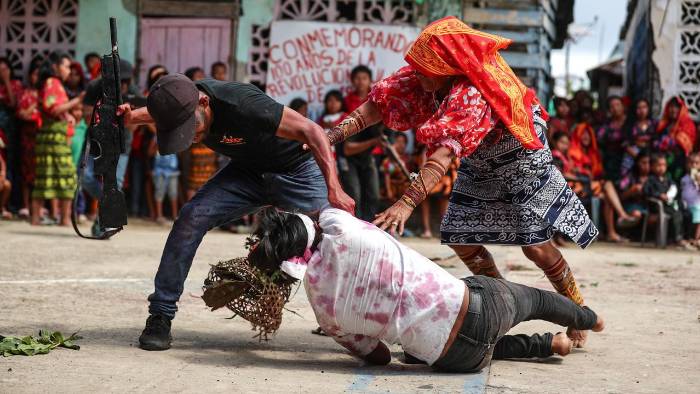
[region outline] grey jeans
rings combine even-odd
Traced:
[[[596,324],[597,318],[596,314],[588,308],[579,306],[565,297],[556,293],[484,276],[471,276],[463,279],[469,289],[470,301],[468,312],[454,342],[445,355],[434,363],[433,367],[439,370],[449,372],[477,372],[487,365],[492,359],[547,357],[552,355],[551,346],[553,334],[536,335],[504,335],[513,327],[523,321],[539,319],[549,321],[563,326],[584,330],[590,329]]]

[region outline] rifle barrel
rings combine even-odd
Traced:
[[[120,72],[119,59],[117,37],[117,31],[116,18],[110,16],[109,20],[110,24],[110,31],[112,50],[112,59],[115,79],[116,99],[116,104],[118,105],[122,104],[121,83]]]

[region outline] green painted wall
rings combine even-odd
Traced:
[[[251,42],[252,25],[256,24],[263,25],[272,21],[275,0],[242,0],[242,4],[243,14],[239,22],[239,26],[236,53],[236,58],[239,63],[246,63],[248,59],[248,52]]]
[[[133,64],[135,59],[137,43],[136,39],[137,27],[137,19],[136,14],[137,0],[79,0],[78,32],[76,43],[76,52],[77,60],[82,62],[84,55],[90,52],[101,54],[107,53],[110,49],[109,17],[113,16],[117,18],[118,41],[120,56]]]

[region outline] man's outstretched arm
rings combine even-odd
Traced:
[[[282,118],[276,134],[277,137],[298,141],[307,145],[311,151],[324,176],[328,190],[328,199],[331,205],[336,208],[342,209],[354,214],[355,206],[355,201],[343,191],[337,176],[336,166],[332,154],[326,135],[321,127],[288,107],[285,107]]]
[[[334,145],[345,140],[351,136],[356,134],[368,127],[378,123],[382,120],[381,114],[375,104],[371,101],[367,101],[359,107],[328,132],[328,139],[331,145]]]

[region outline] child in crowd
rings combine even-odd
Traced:
[[[308,118],[308,102],[305,100],[301,98],[294,98],[290,103],[289,107],[303,116]]]
[[[626,176],[622,178],[618,185],[621,195],[620,195],[625,211],[630,213],[634,217],[641,217],[648,212],[647,205],[645,201],[644,186],[650,174],[650,156],[646,151],[642,151],[636,156],[633,171],[629,172]]]
[[[565,177],[572,172],[572,168],[571,162],[568,156],[568,152],[570,145],[570,138],[568,132],[562,131],[554,132],[550,140],[550,146],[552,153],[553,163]]]
[[[571,109],[567,100],[562,97],[555,97],[553,101],[555,107],[556,115],[550,119],[548,129],[548,136],[550,140],[552,139],[554,134],[558,132],[564,132],[569,135],[573,126],[573,118],[571,115]]]
[[[189,150],[190,158],[190,164],[187,179],[187,185],[186,198],[188,202],[195,194],[214,174],[217,170],[217,160],[216,153],[201,142],[192,145]]]
[[[695,228],[693,238],[693,245],[700,248],[700,153],[695,152],[688,156],[688,173],[681,179],[682,199],[691,216],[691,220]]]
[[[651,147],[652,140],[655,136],[657,123],[654,119],[650,118],[650,109],[649,102],[645,99],[641,99],[637,101],[635,108],[635,116],[633,120],[629,119],[626,128],[627,137],[623,144],[625,151],[622,162],[621,173],[622,177],[626,176],[634,168],[636,156],[642,151]]]
[[[228,68],[226,64],[220,61],[217,61],[211,65],[210,72],[211,78],[221,81],[225,81],[228,80]]]
[[[431,227],[431,211],[430,200],[437,200],[439,215],[440,218],[444,217],[449,203],[449,198],[452,191],[453,184],[457,178],[457,170],[460,164],[460,158],[455,158],[449,165],[445,174],[429,193],[429,198],[426,198],[419,206],[421,210],[421,217],[424,230],[420,237],[423,238],[433,238]],[[419,153],[416,156],[416,164],[417,168],[422,168],[426,161],[427,147],[422,145],[418,150]]]
[[[87,130],[87,124],[84,119],[83,112],[83,105],[82,103],[72,108],[70,113],[75,119],[76,123],[74,127],[74,133],[71,139],[71,148],[72,160],[75,167],[78,168],[81,156],[83,146],[85,141]],[[85,214],[87,209],[87,207],[85,196],[82,193],[78,198],[78,202],[77,207],[79,215],[78,218],[79,224],[86,220]]]
[[[178,186],[179,172],[177,155],[173,154],[167,155],[160,155],[157,150],[156,139],[152,139],[150,153],[155,155],[152,174],[154,185],[156,222],[160,224],[165,224],[165,219],[163,213],[163,203],[166,193],[169,198],[173,220],[177,217],[178,209]]]
[[[644,194],[648,197],[659,199],[663,202],[663,209],[666,214],[670,216],[671,227],[673,231],[673,239],[679,246],[684,247],[690,246],[687,241],[683,240],[682,225],[682,216],[675,201],[678,194],[678,189],[668,173],[666,157],[660,154],[654,154],[651,158],[651,174],[647,180],[643,188]]]
[[[87,131],[87,124],[84,119],[83,114],[83,104],[81,103],[73,108],[69,113],[75,118],[76,122],[74,129],[74,133],[71,142],[71,150],[73,162],[76,167],[79,165],[80,157],[85,140]]]
[[[383,160],[382,167],[385,181],[386,197],[389,203],[392,204],[403,194],[410,184],[410,180],[405,175],[394,161],[388,157]],[[403,163],[409,171],[413,171],[411,157],[406,152],[406,148],[408,140],[407,136],[400,132],[395,134],[394,141],[392,145]]]
[[[340,122],[346,115],[345,105],[343,99],[342,93],[338,90],[331,90],[324,96],[324,111],[318,122],[324,129],[330,129]]]
[[[4,158],[6,145],[3,136],[4,136],[2,130],[0,130],[0,214],[2,219],[12,219],[12,214],[7,210],[7,206],[11,193],[12,186],[10,182],[7,178],[7,166]]]

